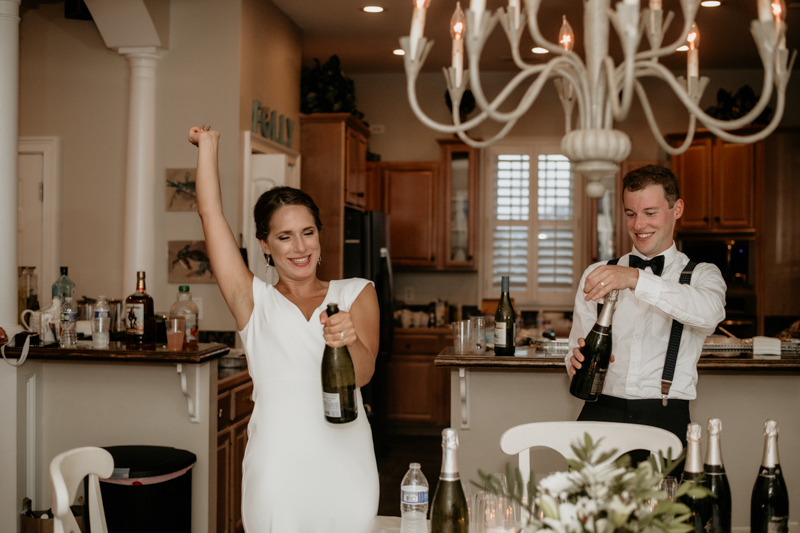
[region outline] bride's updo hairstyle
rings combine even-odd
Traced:
[[[277,210],[283,206],[296,205],[303,206],[309,209],[314,218],[316,227],[319,232],[322,228],[322,223],[320,218],[319,209],[311,197],[303,191],[295,188],[283,186],[279,186],[271,189],[261,195],[258,200],[254,208],[254,216],[256,233],[255,234],[256,238],[266,242],[270,229],[270,222],[272,217]]]

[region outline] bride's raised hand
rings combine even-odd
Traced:
[[[194,126],[189,131],[188,138],[189,142],[196,146],[198,146],[201,138],[207,135],[209,135],[215,139],[219,139],[219,134],[216,130],[212,130],[209,125],[204,125],[200,127]]]

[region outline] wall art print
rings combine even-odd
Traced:
[[[196,184],[196,168],[185,169],[166,169],[166,211],[197,211]]]
[[[168,282],[174,284],[207,283],[215,283],[215,279],[207,253],[205,241],[168,241]]]

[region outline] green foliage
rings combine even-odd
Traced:
[[[705,111],[709,116],[721,120],[733,120],[743,116],[750,112],[756,105],[759,99],[753,90],[749,85],[744,85],[734,94],[722,88],[717,92],[717,105],[708,107]],[[751,124],[765,125],[769,123],[773,112],[772,107],[767,107]]]
[[[355,102],[355,90],[353,80],[347,77],[342,70],[338,56],[332,55],[325,63],[321,64],[318,59],[314,60],[316,65],[311,68],[304,68],[301,75],[301,113],[307,114],[314,113],[353,113],[360,119],[365,115],[357,110]]]

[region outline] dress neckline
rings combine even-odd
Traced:
[[[276,286],[272,286],[273,290],[292,307],[298,311],[306,324],[310,324],[315,315],[317,314],[316,311],[325,306],[328,300],[330,293],[334,280],[330,280],[328,287],[322,302],[317,308],[315,308],[310,317],[307,320],[301,309],[293,302],[286,297]]]

